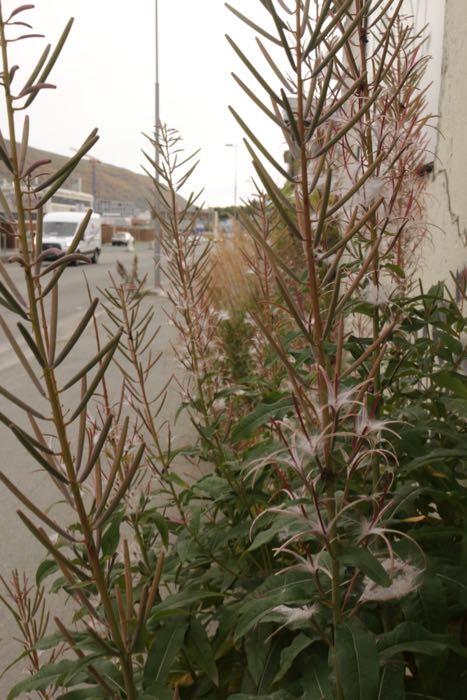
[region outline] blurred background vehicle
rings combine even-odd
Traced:
[[[86,212],[52,212],[44,215],[42,249],[50,252],[46,259],[55,260],[65,254],[71,244],[78,229],[86,215]],[[92,263],[97,264],[102,247],[102,225],[100,215],[93,213],[76,252],[89,256]]]
[[[115,231],[112,236],[112,246],[124,246],[130,248],[134,247],[134,238],[130,232],[126,231]]]

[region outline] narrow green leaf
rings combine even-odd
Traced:
[[[83,573],[80,569],[63,555],[59,548],[54,545],[46,534],[43,529],[39,529],[22,511],[18,510],[17,512],[18,516],[27,528],[40,543],[54,558],[58,562],[59,562],[76,575],[80,580],[84,581],[88,580],[87,575]]]
[[[467,656],[467,649],[457,644],[455,639],[447,635],[433,633],[426,629],[421,625],[415,622],[403,622],[398,625],[389,632],[379,636],[377,645],[380,659],[385,660],[389,660],[401,655],[405,652],[410,652],[417,655],[436,657],[450,649],[463,656]]]
[[[86,255],[79,253],[75,253],[69,255],[67,254],[51,263],[41,272],[40,276],[43,277],[50,274],[58,268],[62,267],[62,266],[66,267],[71,264],[81,262],[86,264],[90,264],[90,259],[88,255]]]
[[[313,78],[320,74],[327,65],[331,61],[337,56],[342,48],[354,33],[356,28],[370,7],[372,0],[367,0],[367,2],[363,5],[361,9],[346,26],[346,28],[339,40],[333,43],[332,48],[319,63],[312,73],[310,77]],[[348,4],[354,0],[343,0]],[[322,39],[318,39],[319,42]]]
[[[2,316],[0,316],[0,325],[12,348],[18,359],[27,373],[40,394],[45,397],[45,393],[36,374],[32,368],[29,362],[15,338],[7,323],[4,320]]]
[[[26,320],[29,320],[25,310],[23,309],[15,298],[9,291],[4,284],[0,282],[0,292],[3,296],[6,302],[6,306],[12,310],[12,311]]]
[[[330,10],[334,0],[326,0],[320,8],[320,12],[315,25],[313,33],[305,50],[304,55],[305,60],[324,38],[328,34],[333,31],[334,27],[341,21],[345,13],[353,2],[353,0],[344,0],[339,9],[330,20]],[[325,23],[327,23],[324,31],[320,33]]]
[[[219,677],[212,647],[208,636],[204,628],[199,621],[194,618],[190,623],[186,639],[186,646],[188,655],[197,667],[202,670],[211,681],[218,687],[219,681]]]
[[[0,422],[9,428],[15,427],[18,432],[22,433],[23,437],[31,444],[40,451],[48,455],[53,455],[55,454],[53,450],[47,447],[47,445],[34,438],[25,431],[13,421],[4,414],[0,412]]]
[[[62,391],[66,391],[83,378],[93,367],[100,362],[110,353],[115,350],[121,337],[123,330],[121,329],[88,363],[63,386]],[[67,351],[69,352],[73,346],[71,344]]]
[[[20,442],[36,461],[39,464],[52,476],[63,483],[67,484],[70,482],[65,475],[54,467],[34,446],[29,440],[26,434],[22,430],[18,430],[13,424],[10,428],[19,442]]]
[[[256,105],[259,108],[278,126],[282,128],[281,122],[276,116],[255,94],[234,72],[231,75],[237,83],[247,95]]]
[[[72,17],[68,22],[53,52],[39,77],[38,83],[45,83],[60,55],[71,30],[74,20]],[[37,94],[37,92],[29,97],[24,106],[26,108],[30,106]],[[37,76],[31,76],[29,80],[27,86],[28,87],[32,86]],[[38,65],[39,65],[44,58],[43,64],[48,56],[48,51],[46,52],[42,56]],[[50,46],[46,48],[50,50]],[[35,70],[37,70],[37,65]]]
[[[13,217],[10,206],[1,188],[0,189],[0,204],[3,208],[3,210],[9,220],[11,220]]]
[[[436,657],[449,649],[449,645],[446,641],[428,640],[408,640],[382,651],[380,655],[381,659],[390,659],[406,652],[410,652],[414,654],[418,654],[423,656]]]
[[[325,154],[335,145],[341,141],[343,137],[347,135],[353,127],[370,109],[375,102],[379,97],[381,93],[377,92],[371,96],[349,121],[345,123],[343,127],[312,156],[316,159]]]
[[[426,466],[450,462],[453,460],[462,462],[463,460],[467,460],[467,449],[459,448],[435,448],[430,452],[414,459],[406,465],[404,467],[404,475],[406,476],[416,470]]]
[[[300,146],[302,141],[300,132],[299,131],[296,116],[288,99],[284,89],[281,89],[281,95],[287,117],[288,123],[290,129],[291,135],[294,139],[296,143]]]
[[[459,373],[452,370],[443,370],[432,376],[437,385],[450,391],[457,397],[467,399],[467,378]]]
[[[101,548],[104,556],[112,556],[115,552],[118,546],[120,539],[120,529],[124,514],[122,513],[118,513],[112,520],[110,524],[105,531],[102,537]]]
[[[278,39],[262,28],[229,4],[230,3],[225,3],[225,6],[235,15],[242,21],[251,28],[273,43],[279,46],[282,44]]]
[[[158,682],[163,683],[166,679],[170,670],[172,663],[182,647],[187,630],[187,621],[182,619],[176,624],[168,625],[159,629],[149,652],[144,669],[143,680],[143,684],[146,689],[154,682]]]
[[[13,700],[18,697],[27,693],[37,690],[44,690],[53,685],[62,677],[70,674],[75,675],[82,669],[84,669],[103,655],[101,654],[92,654],[80,659],[63,660],[55,664],[43,666],[38,673],[31,677],[25,679],[16,684],[8,695],[7,700]]]
[[[297,224],[294,220],[294,215],[290,209],[290,204],[284,201],[283,195],[270,177],[266,170],[257,158],[256,155],[247,142],[245,141],[248,149],[253,159],[253,164],[266,190],[273,202],[287,227],[294,237],[300,240],[304,240]]]
[[[285,179],[291,181],[293,180],[285,169],[281,166],[264,145],[263,145],[246,124],[233,107],[229,106],[230,111],[240,126],[246,134],[261,152]]]
[[[154,683],[148,688],[146,692],[143,692],[137,700],[174,700],[174,690],[167,688],[167,683]]]
[[[2,143],[0,141],[0,159],[11,173],[14,174],[14,170],[13,165],[7,153],[4,148]]]
[[[80,483],[84,482],[90,474],[101,455],[104,445],[113,422],[113,418],[112,414],[109,414],[102,428],[91,452],[87,463],[82,474],[80,476]]]
[[[24,402],[16,396],[12,394],[6,389],[0,385],[0,395],[7,399],[26,412],[31,414],[35,417],[41,420],[46,420],[45,416]]]
[[[85,143],[78,152],[79,158],[76,156],[69,161],[67,165],[62,168],[45,182],[49,183],[52,179],[53,183],[35,206],[36,209],[43,207],[60,188],[72,173],[82,158],[95,144],[99,140],[99,136],[97,135]],[[35,191],[41,191],[46,185],[42,182],[36,189]]]
[[[121,331],[114,339],[115,341],[105,357],[99,369],[96,373],[89,387],[69,421],[71,423],[79,416],[81,412],[87,405],[105,374],[117,347],[121,335]],[[82,374],[79,375],[78,379],[81,379]]]
[[[280,45],[284,50],[293,71],[296,72],[297,69],[290,46],[289,46],[285,32],[287,30],[287,26],[279,16],[272,0],[264,0],[263,4],[270,13],[273,19],[280,38]]]
[[[309,575],[302,572],[288,572],[284,574],[277,574],[270,577],[259,587],[254,591],[254,595],[246,598],[238,612],[239,619],[235,631],[235,640],[239,640],[247,634],[279,605],[306,605],[310,599],[310,591],[315,587]]]
[[[46,360],[42,355],[36,343],[29,332],[22,323],[18,323],[17,326],[20,332],[33,354],[42,369],[44,369],[46,365]]]
[[[277,419],[283,418],[293,407],[293,401],[288,397],[271,404],[261,403],[249,414],[240,420],[233,429],[231,437],[233,442],[249,439],[254,432],[264,425],[268,423],[272,418]]]
[[[293,87],[290,81],[288,80],[270,54],[266,47],[264,45],[259,37],[256,37],[256,41],[263,55],[271,68],[279,80],[288,92],[289,94],[293,92]]]
[[[377,700],[405,700],[406,696],[405,689],[405,664],[403,663],[397,664],[389,663],[383,666],[378,693]]]
[[[75,541],[72,536],[70,536],[68,532],[62,528],[51,518],[22,493],[1,471],[0,473],[0,480],[20,502],[40,519],[45,524],[55,532],[65,539],[74,543]]]
[[[304,676],[302,683],[304,693],[301,700],[334,700],[335,696],[331,684],[331,669],[329,665],[327,654],[312,653],[309,658],[309,669]]]
[[[370,632],[357,622],[339,624],[336,628],[336,635],[335,648],[338,677],[344,692],[344,700],[369,700],[377,696],[379,681],[379,664],[375,638]]]
[[[21,92],[28,90],[35,82],[45,63],[47,59],[51,49],[51,45],[49,43],[45,48],[32,72],[30,76],[22,88]]]
[[[254,228],[252,223],[247,216],[246,216],[240,211],[239,218],[242,224],[258,244],[263,248],[269,259],[284,271],[290,278],[294,280],[301,285],[302,281],[294,272],[290,267],[285,264],[281,257]]]
[[[241,60],[256,79],[263,88],[270,96],[274,101],[275,103],[284,107],[282,100],[272,89],[268,83],[256,69],[245,55],[234,41],[226,34],[226,38],[229,43]]]
[[[42,562],[37,569],[35,579],[37,587],[41,586],[44,580],[49,576],[59,570],[56,562],[52,560],[47,559]]]
[[[314,237],[314,246],[318,247],[321,241],[327,218],[327,213],[330,195],[331,194],[332,174],[332,170],[328,169],[326,176],[324,187],[322,191],[318,222]]]
[[[323,335],[322,334],[323,340],[327,339],[333,328],[337,319],[336,318],[335,312],[339,299],[342,276],[342,271],[339,267],[337,271],[333,286],[331,299],[329,304]]]
[[[141,462],[143,456],[146,449],[146,444],[142,443],[137,451],[131,464],[124,478],[110,503],[106,504],[103,500],[103,505],[106,508],[100,517],[96,519],[95,526],[98,528],[105,524],[115,510],[120,504],[124,495],[125,495],[130,487],[137,470]]]
[[[151,513],[151,521],[153,521],[161,537],[163,544],[167,549],[169,545],[169,529],[167,521],[162,514],[156,511],[156,512]]]
[[[26,160],[29,141],[29,129],[30,123],[28,114],[26,115],[24,120],[22,137],[21,144],[21,149],[18,158],[18,170],[21,175],[23,172]]]
[[[338,555],[338,559],[345,565],[354,567],[363,573],[369,578],[381,586],[386,587],[391,584],[391,579],[379,560],[366,548],[354,547],[344,547],[344,551]]]
[[[280,661],[280,668],[274,679],[274,685],[283,679],[292,667],[297,657],[315,641],[315,640],[302,633],[300,633],[293,641],[291,645],[282,650]]]
[[[98,140],[97,129],[94,129],[85,140],[82,145],[74,155],[66,161],[64,165],[52,175],[43,181],[34,188],[34,193],[40,192],[57,182],[60,178],[61,182],[64,175],[68,176],[73,169],[96,142]]]
[[[0,274],[3,278],[11,291],[17,300],[19,304],[25,308],[27,307],[27,303],[16,285],[13,280],[2,261],[0,259]]]
[[[92,688],[84,688],[70,691],[60,695],[56,696],[56,700],[99,700],[102,698],[109,698],[108,692],[99,686],[96,686]]]
[[[178,616],[182,613],[188,614],[194,604],[206,601],[222,598],[223,594],[219,592],[194,590],[188,590],[169,596],[160,603],[153,607],[150,622],[153,628],[156,622],[169,614]]]
[[[317,122],[316,126],[320,126],[330,119],[334,113],[344,106],[349,99],[354,95],[355,95],[359,87],[366,77],[368,73],[364,72],[344,93],[338,100],[334,101],[327,111],[321,115]]]

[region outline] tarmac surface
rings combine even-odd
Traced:
[[[134,256],[123,248],[105,247],[98,265],[82,265],[67,268],[62,277],[59,299],[59,318],[58,335],[59,343],[65,343],[76,327],[88,305],[85,274],[93,295],[101,288],[109,284],[109,273],[115,274],[117,260],[129,267]],[[16,514],[19,503],[4,486],[0,484],[0,510],[1,526],[0,549],[0,574],[8,579],[13,568],[25,571],[33,582],[37,566],[43,557],[44,552],[23,525]],[[57,500],[57,491],[43,471],[39,471],[32,458],[5,426],[0,425],[0,469],[40,507],[48,507]],[[153,304],[156,311],[156,324],[162,326],[155,343],[155,351],[164,353],[153,375],[153,384],[150,388],[154,394],[164,386],[170,376],[178,370],[171,344],[176,341],[173,329],[168,322],[166,312],[169,303],[164,297],[150,295],[147,302]],[[0,384],[14,395],[34,404],[40,410],[41,398],[13,352],[0,328]],[[5,608],[0,603],[0,674],[21,649],[12,641],[17,635],[17,630]],[[72,376],[96,353],[94,336],[91,323],[76,352],[72,352],[65,361],[62,372],[64,376]],[[144,243],[137,251],[140,276],[147,273],[149,287],[153,276],[152,251]],[[6,698],[8,689],[23,676],[24,663],[20,662],[16,668],[0,680],[0,698]],[[26,425],[19,409],[0,396],[0,410],[16,422]],[[19,288],[23,289],[21,268],[16,264],[9,264],[7,269]],[[179,402],[174,391],[169,393],[166,409],[167,417],[174,413]],[[189,428],[182,423],[178,437],[183,441],[188,439]],[[2,317],[15,329],[14,321],[7,311]],[[55,598],[54,614],[61,614],[64,610]],[[58,518],[62,506],[58,505],[51,512]],[[105,312],[98,311],[101,321]],[[115,387],[120,383],[115,375]]]

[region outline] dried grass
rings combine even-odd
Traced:
[[[213,302],[219,310],[227,310],[234,313],[244,311],[250,307],[258,292],[258,284],[248,261],[256,256],[255,248],[249,236],[243,231],[238,231],[230,238],[222,237],[214,241],[210,253],[212,265],[212,276]]]

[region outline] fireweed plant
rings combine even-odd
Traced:
[[[46,666],[11,692],[10,698],[37,689],[47,698],[47,687],[91,683],[92,696],[138,698],[133,657],[141,648],[141,633],[157,594],[162,562],[148,562],[149,574],[139,594],[128,541],[122,537],[119,557],[115,556],[123,506],[144,462],[145,444],[137,435],[142,408],[132,421],[111,404],[103,378],[116,352],[136,355],[149,337],[144,316],[129,348],[128,324],[134,321],[133,317],[98,344],[95,356],[83,361],[82,367],[72,378],[60,371],[69,354],[80,352],[80,340],[93,321],[98,299],[90,299],[88,308],[63,347],[57,341],[61,277],[69,263],[90,262],[79,253],[79,244],[92,213],[88,212],[67,252],[45,268],[42,247],[43,207],[98,139],[97,131],[92,132],[75,155],[58,172],[48,173],[49,162],[28,163],[29,118],[24,116],[21,139],[16,138],[20,117],[43,90],[55,87],[47,82],[73,25],[70,20],[56,47],[46,46],[29,78],[20,84],[18,66],[9,64],[11,43],[36,38],[24,16],[33,6],[24,4],[6,13],[3,2],[0,6],[0,38],[2,57],[1,81],[6,111],[8,142],[1,140],[0,157],[9,171],[14,186],[16,210],[15,215],[2,195],[2,204],[7,222],[17,238],[18,252],[13,259],[23,268],[25,294],[15,286],[5,266],[1,263],[0,302],[9,315],[1,320],[2,329],[31,381],[31,397],[26,401],[0,386],[3,408],[0,418],[45,473],[68,511],[66,521],[42,510],[2,473],[1,481],[20,502],[19,517],[50,556],[37,573],[37,594],[15,577],[6,592],[20,604],[22,598],[30,598],[29,614],[36,629],[26,653],[37,671],[36,645],[44,635],[47,619],[42,607],[41,576],[51,570],[60,573],[57,587],[63,589],[76,604],[74,623],[80,620],[78,633],[55,617],[56,630],[61,638],[56,649],[68,648],[67,658]],[[18,425],[8,416],[11,405],[22,412],[24,420]],[[146,367],[135,363],[135,371],[144,375]],[[143,534],[135,527],[144,548]],[[19,618],[25,630],[24,614]],[[102,385],[97,404],[93,403]],[[128,514],[128,525],[135,525]],[[131,390],[130,378],[125,385]]]
[[[9,311],[1,325],[38,395],[30,404],[0,386],[3,399],[25,413],[21,426],[2,413],[1,418],[51,480],[65,506],[66,518],[41,509],[3,474],[0,478],[22,505],[19,516],[48,554],[31,585],[17,574],[3,581],[2,600],[20,627],[28,675],[11,690],[9,699],[35,693],[44,698],[130,698],[343,699],[462,698],[466,684],[467,616],[465,381],[465,336],[462,310],[442,285],[425,292],[415,281],[416,253],[427,230],[423,223],[424,166],[427,160],[422,45],[396,0],[263,0],[264,27],[229,8],[257,34],[264,72],[228,39],[255,84],[233,76],[263,114],[275,123],[289,149],[288,167],[277,161],[236,111],[256,172],[257,197],[240,209],[241,223],[252,239],[242,254],[249,271],[249,293],[220,306],[215,283],[216,245],[192,236],[200,195],[179,198],[197,162],[184,154],[178,133],[161,126],[150,143],[159,150],[158,162],[147,156],[154,188],[164,256],[167,320],[177,335],[174,347],[180,366],[173,379],[180,393],[179,415],[173,425],[167,423],[167,387],[154,396],[151,379],[160,369],[155,313],[137,267],[117,270],[63,347],[57,346],[61,275],[69,262],[82,261],[78,251],[86,220],[66,255],[44,268],[41,241],[43,206],[98,138],[94,131],[74,158],[57,173],[42,175],[47,163],[27,164],[28,119],[19,146],[15,134],[20,113],[42,92],[67,37],[70,24],[53,52],[48,46],[25,86],[17,88],[18,72],[9,63],[9,46],[29,4],[0,17],[4,88],[9,138],[0,149],[15,186],[17,218],[2,203],[18,241],[26,293],[22,294],[1,265],[0,303]],[[62,365],[89,329],[95,333],[97,352],[73,378],[63,378]],[[73,601],[70,619],[48,624],[43,585]],[[193,445],[177,445],[177,420],[187,416],[193,427]],[[107,316],[103,323],[95,318],[98,304]],[[22,345],[11,326],[15,314]]]
[[[418,381],[413,357],[422,346],[414,332],[426,332],[434,361],[428,372],[435,384],[463,396],[464,382],[457,369],[463,356],[462,317],[454,301],[435,288],[409,302],[417,247],[424,235],[422,165],[427,157],[422,42],[401,14],[401,3],[325,4],[264,3],[273,29],[255,26],[259,45],[279,83],[271,84],[230,38],[233,48],[270,99],[260,102],[256,91],[236,77],[247,94],[280,129],[290,151],[290,170],[285,170],[235,110],[231,110],[242,127],[263,194],[243,209],[242,221],[258,249],[249,261],[257,282],[253,305],[240,309],[256,330],[244,330],[243,340],[253,351],[240,384],[224,383],[219,341],[239,330],[231,309],[218,311],[207,276],[189,310],[210,325],[206,373],[188,364],[200,393],[187,393],[189,411],[201,437],[196,456],[215,465],[215,470],[179,496],[191,524],[180,529],[178,544],[167,560],[165,574],[178,580],[181,592],[160,604],[152,620],[169,615],[178,620],[179,648],[193,621],[179,615],[183,604],[223,587],[223,607],[204,604],[195,609],[200,623],[210,635],[216,669],[205,661],[205,679],[189,671],[185,695],[217,697],[309,697],[406,697],[406,692],[445,692],[446,668],[452,667],[451,692],[461,687],[465,637],[448,639],[416,624],[413,603],[433,583],[427,554],[409,524],[437,520],[440,516],[430,488],[430,504],[420,502],[403,518],[409,502],[418,500],[420,483],[402,470],[408,409],[407,376],[424,394],[426,379]],[[161,220],[177,308],[181,309],[179,326],[185,354],[192,337],[182,278],[210,260],[205,249],[196,252],[189,217],[170,205]],[[420,466],[442,458],[459,470],[466,444],[459,445],[460,424],[452,411],[435,420],[438,431],[449,417],[451,446],[437,453],[428,420],[421,425]],[[177,177],[179,138],[163,129],[158,143],[163,158],[158,176],[173,193],[193,167],[183,161]],[[446,305],[445,333],[451,338],[448,357],[437,356],[432,329],[418,323],[416,302],[429,309],[430,325]],[[417,655],[448,655],[436,673],[429,675]],[[268,161],[287,184],[280,188],[264,163]],[[266,38],[284,57],[274,60],[262,41]],[[403,411],[389,410],[395,394],[404,405]],[[451,541],[452,557],[448,567],[455,563],[459,545]],[[271,368],[278,365],[280,382],[273,382]],[[253,22],[231,8],[249,26]],[[179,240],[190,255],[181,254]]]

